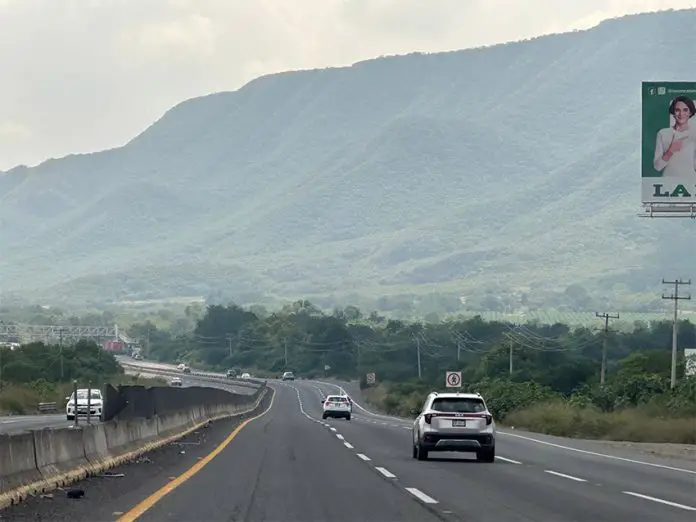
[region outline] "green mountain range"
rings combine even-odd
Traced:
[[[692,220],[640,219],[640,82],[646,80],[684,80],[696,70],[696,9],[639,15],[606,21],[593,29],[472,50],[381,58],[343,67],[261,76],[238,90],[187,100],[168,111],[161,119],[120,149],[50,160],[34,168],[18,167],[0,175],[0,285],[5,293],[33,299],[94,302],[216,294],[244,300],[304,297],[327,301],[444,296],[451,307],[460,306],[459,295],[487,307],[545,306],[574,300],[571,306],[616,300],[639,307],[658,306],[661,278],[690,277],[696,252]]]

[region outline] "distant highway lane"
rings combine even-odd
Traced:
[[[0,433],[16,433],[24,431],[46,428],[58,428],[71,426],[73,422],[66,419],[65,413],[60,414],[42,415],[26,415],[0,416]],[[81,417],[80,422],[84,422]]]
[[[244,385],[233,380],[228,380],[224,382],[216,381],[218,379],[226,379],[225,374],[220,373],[196,371],[192,374],[186,374],[178,371],[175,365],[160,363],[149,361],[139,361],[133,360],[127,357],[120,356],[116,359],[127,369],[128,373],[139,373],[144,376],[153,377],[159,377],[167,379],[177,376],[190,386],[205,386],[225,389],[234,393],[245,395],[252,394],[256,391],[257,385]]]
[[[364,455],[376,466],[382,466],[399,480],[414,486],[465,520],[490,521],[615,521],[696,520],[696,462],[642,456],[625,452],[605,452],[577,441],[522,432],[500,430],[497,442],[497,461],[493,464],[478,463],[472,455],[447,453],[433,454],[427,462],[413,460],[411,453],[412,434],[410,421],[372,413],[362,405],[354,407],[353,421],[327,420],[329,429],[351,444],[351,451]],[[315,417],[321,416],[321,397],[338,391],[336,385],[318,382],[296,381],[295,386],[307,413]],[[359,392],[355,389],[348,391],[359,402]]]
[[[58,428],[69,427],[73,425],[73,421],[68,421],[64,412],[59,414],[39,415],[24,415],[0,416],[0,433],[16,433],[31,430],[47,428]],[[204,377],[190,376],[186,374],[181,374],[182,387],[191,387],[196,386],[218,388],[224,389],[238,394],[245,395],[252,394],[255,390],[249,387],[235,386],[227,383],[208,380]],[[171,369],[165,365],[156,365],[152,368],[144,365],[142,374],[151,377],[163,377],[161,374],[157,374],[157,370],[161,368],[166,370]],[[79,418],[80,425],[86,423],[86,419]],[[99,423],[99,420],[92,418],[91,423]]]

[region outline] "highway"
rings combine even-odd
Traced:
[[[90,493],[79,505],[57,497],[48,504],[35,501],[8,514],[14,520],[35,520],[44,515],[52,520],[188,521],[192,520],[261,522],[266,521],[413,521],[548,522],[605,522],[696,521],[696,463],[595,451],[581,442],[501,429],[497,444],[498,458],[494,464],[478,463],[472,456],[440,453],[423,462],[412,459],[410,421],[370,413],[358,402],[351,420],[321,420],[321,402],[323,395],[336,392],[335,385],[311,381],[273,382],[274,398],[261,415],[244,425],[219,425],[220,433],[210,432],[211,443],[185,461],[159,458],[158,468],[132,466],[124,469],[130,481],[83,486]],[[359,402],[359,393],[351,394]]]
[[[64,412],[57,414],[0,416],[0,433],[17,433],[25,431],[47,428],[58,428],[69,427],[73,425],[73,421],[68,421]],[[219,388],[243,395],[249,395],[254,393],[255,389],[247,386],[236,386],[232,383],[223,382],[211,380],[204,377],[194,376],[177,372],[177,376],[182,379],[182,387],[198,386]],[[158,372],[171,372],[175,366],[144,362],[136,365],[142,367],[142,371],[134,372],[128,369],[125,373],[138,373],[142,376],[151,378],[158,377],[169,380],[174,375],[164,375]],[[208,377],[225,377],[221,375],[210,373]],[[64,404],[59,405],[60,411],[64,410]],[[86,423],[86,419],[80,418],[80,423]],[[92,423],[98,423],[98,419],[91,419]]]
[[[67,421],[65,413],[60,414],[40,415],[26,415],[0,416],[0,433],[14,433],[36,429],[69,427],[73,424],[72,421]]]

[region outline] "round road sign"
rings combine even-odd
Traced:
[[[450,371],[446,373],[446,381],[447,387],[461,387],[461,372]]]

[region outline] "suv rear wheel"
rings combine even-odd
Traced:
[[[491,463],[495,461],[495,447],[477,452],[477,460],[484,462]]]
[[[428,450],[424,448],[422,444],[420,443],[419,442],[416,448],[416,458],[421,461],[424,461],[428,459]]]

